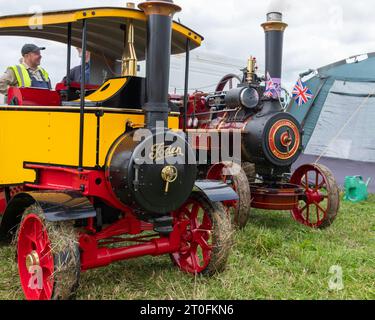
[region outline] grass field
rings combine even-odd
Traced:
[[[339,216],[331,228],[323,231],[309,229],[294,222],[288,212],[281,213],[253,210],[251,219],[245,230],[236,233],[235,242],[226,272],[211,278],[195,278],[180,272],[172,265],[168,256],[139,258],[114,264],[108,267],[89,271],[82,274],[80,287],[77,298],[82,299],[375,299],[375,196],[371,196],[367,202],[356,204],[342,202]],[[7,247],[0,247],[0,299],[23,299],[11,248]],[[328,283],[332,275],[329,268],[334,265],[342,267],[344,288],[340,290],[330,290]]]

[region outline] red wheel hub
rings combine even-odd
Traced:
[[[53,255],[51,251],[51,245],[46,228],[40,217],[34,214],[29,214],[21,223],[18,239],[17,247],[18,257],[18,269],[21,283],[26,299],[31,300],[48,300],[52,297],[54,282],[53,276],[54,268],[54,264]]]
[[[307,203],[311,204],[315,203],[319,203],[323,201],[324,200],[324,196],[317,190],[309,189],[305,191],[306,199],[307,199]]]
[[[310,227],[317,228],[320,226],[327,217],[327,211],[329,207],[329,199],[328,194],[330,190],[325,174],[320,170],[319,166],[311,165],[304,165],[296,170],[292,177],[290,182],[302,186],[304,189],[304,200],[299,202],[298,206],[292,210],[292,215],[294,219],[301,223]]]
[[[179,224],[182,231],[181,244],[179,252],[173,253],[172,258],[179,267],[182,270],[186,272],[196,274],[201,272],[206,269],[211,259],[211,253],[212,249],[211,238],[212,222],[210,216],[204,207],[197,200],[189,199],[181,209],[174,214],[175,222]]]

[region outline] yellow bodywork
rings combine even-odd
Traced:
[[[0,106],[0,185],[11,185],[35,181],[35,171],[23,168],[25,163],[34,163],[60,165],[77,167],[79,158],[79,131],[80,121],[79,107],[70,106],[58,107],[37,106],[33,107],[21,106]],[[89,8],[50,12],[45,12],[39,17],[32,14],[25,14],[0,17],[0,36],[24,36],[66,43],[69,23],[73,32],[72,46],[81,46],[81,38],[76,35],[82,33],[82,19],[87,21],[88,34],[87,49],[96,55],[114,60],[122,58],[124,47],[124,34],[122,27],[130,22],[134,25],[136,54],[139,60],[145,59],[147,36],[146,16],[143,11],[126,8]],[[144,115],[142,110],[86,107],[84,135],[84,146],[83,163],[84,167],[94,167],[98,164],[103,167],[109,148],[119,136],[124,133],[127,122],[131,122],[134,128],[144,127]],[[188,39],[190,44],[190,50],[199,47],[204,38],[199,34],[178,22],[172,22],[172,54],[185,53]],[[127,78],[112,79],[91,95],[86,97],[87,102],[103,102],[114,96],[125,85]],[[169,128],[178,130],[179,122],[179,113],[171,114],[169,118]],[[101,113],[99,124],[101,134],[97,135],[98,119],[97,113]],[[126,108],[131,108],[135,106],[120,106]],[[97,164],[97,153],[99,153],[99,160]],[[110,86],[106,87],[109,82]]]
[[[76,167],[78,163],[79,147],[79,108],[73,107],[38,107],[24,107],[2,106],[0,110],[0,185],[10,185],[35,181],[35,171],[23,168],[25,162],[71,166]],[[96,167],[97,119],[95,112],[104,112],[100,119],[99,150],[99,165],[104,166],[107,153],[114,142],[125,130],[125,126],[128,121],[132,122],[135,127],[144,127],[144,116],[141,111],[131,110],[100,108],[91,108],[85,115],[84,146],[83,162],[85,167]],[[178,129],[178,114],[172,114],[169,118],[169,128]]]
[[[87,96],[86,96],[85,100],[89,102],[97,102],[104,101],[111,98],[112,97],[120,91],[122,87],[126,84],[127,80],[127,78],[113,78],[115,79],[110,79],[103,84],[100,88],[91,94]]]

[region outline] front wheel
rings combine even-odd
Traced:
[[[319,164],[308,164],[302,166],[295,171],[291,178],[290,182],[293,184],[300,185],[304,190],[304,199],[300,201],[297,207],[292,210],[292,216],[296,221],[309,227],[322,229],[330,226],[336,218],[339,208],[339,190],[337,184],[333,175],[329,169],[323,165]]]
[[[25,296],[27,300],[47,300],[70,299],[74,294],[78,286],[80,271],[80,256],[76,233],[72,221],[54,222],[49,222],[45,220],[43,212],[41,208],[34,204],[29,207],[24,211],[22,220],[17,233],[17,258],[19,275],[22,288]]]
[[[174,225],[179,224],[182,229],[181,244],[179,251],[171,254],[171,258],[174,264],[178,266],[183,271],[193,274],[200,274],[210,276],[218,272],[222,272],[225,268],[232,244],[232,237],[233,233],[230,219],[221,203],[211,203],[202,193],[194,192],[182,207],[173,213]]]

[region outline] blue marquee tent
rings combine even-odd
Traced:
[[[302,163],[318,161],[328,166],[333,172],[342,188],[346,176],[362,175],[364,179],[372,177],[372,181],[369,186],[370,192],[375,192],[375,52],[340,61],[318,69],[311,78],[304,82],[314,94],[314,98],[304,105],[299,106],[292,100],[287,110],[300,121],[304,129],[304,137],[303,142],[304,152],[296,164],[296,167]]]

